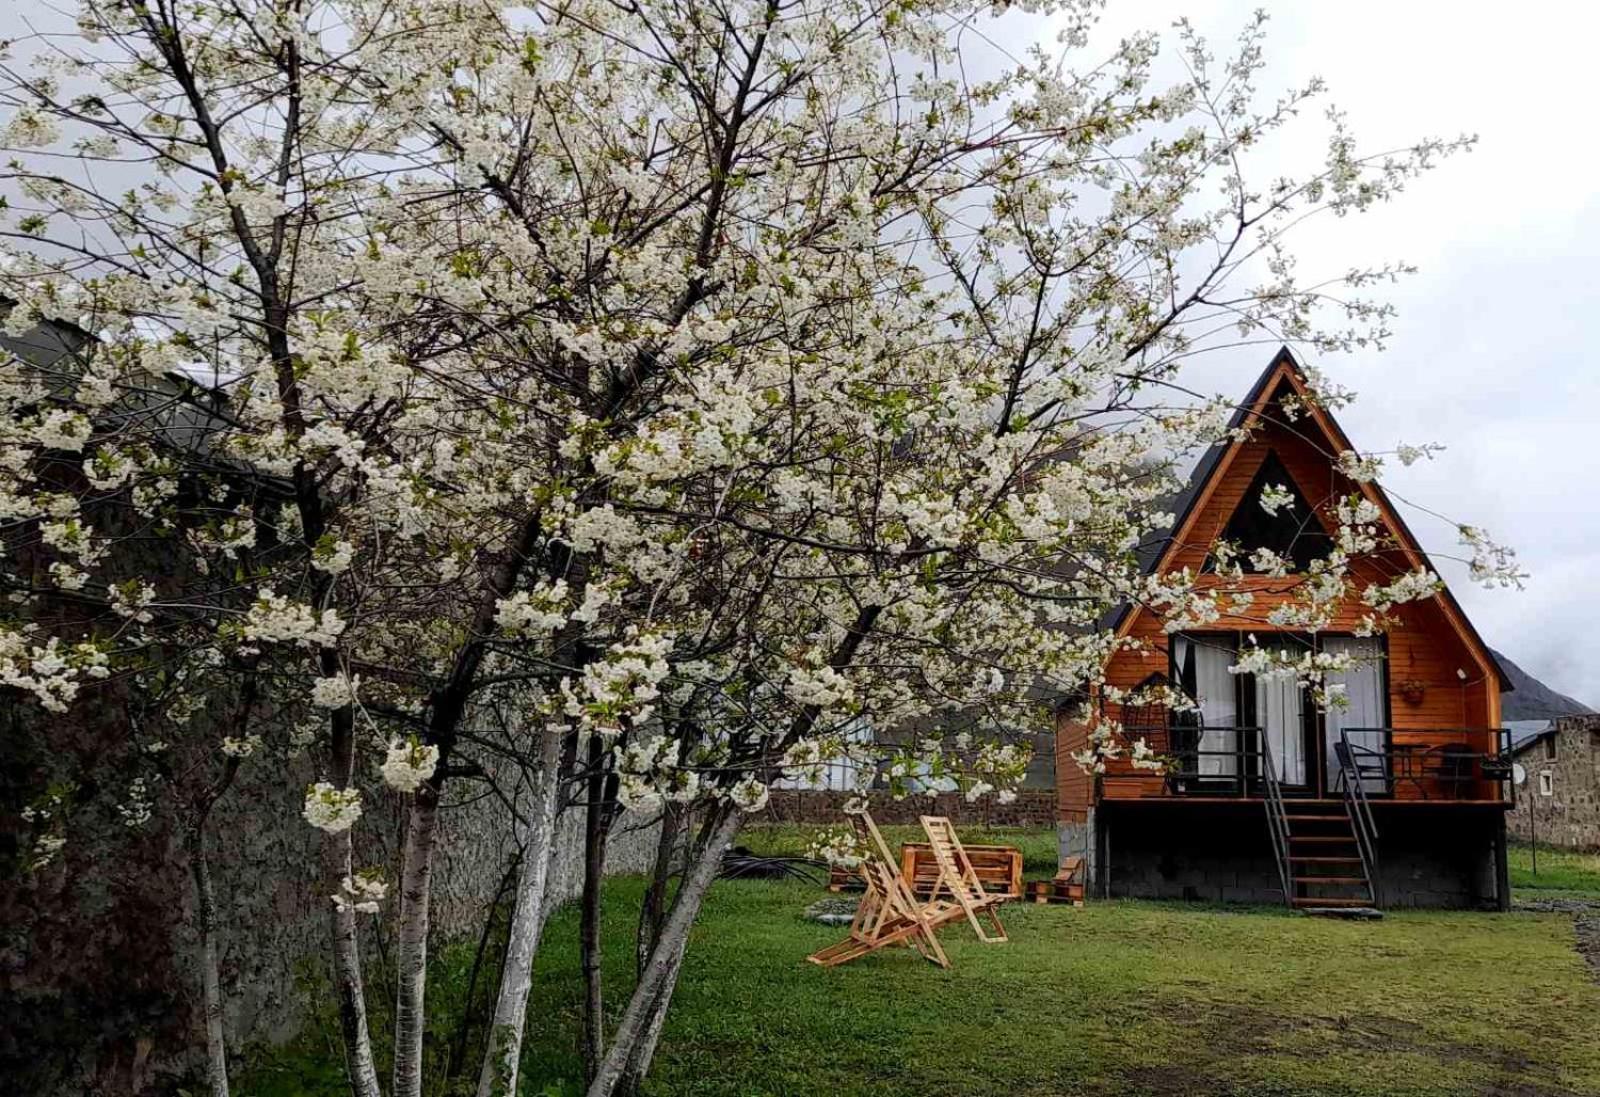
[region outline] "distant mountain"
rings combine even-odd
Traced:
[[[1491,653],[1501,666],[1514,688],[1514,692],[1502,694],[1502,721],[1531,720],[1549,720],[1562,716],[1592,713],[1594,710],[1575,699],[1553,690],[1527,673],[1505,655],[1491,649]]]

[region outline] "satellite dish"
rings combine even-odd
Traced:
[[[1519,763],[1514,763],[1512,774],[1514,784],[1519,786],[1525,783],[1527,778],[1527,772],[1524,766]]]

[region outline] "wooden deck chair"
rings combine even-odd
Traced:
[[[920,904],[903,882],[887,844],[871,817],[862,811],[848,816],[866,851],[860,870],[867,886],[846,939],[810,955],[807,960],[825,967],[837,966],[893,944],[914,947],[925,959],[947,969],[950,963],[935,934],[938,927],[962,916],[964,910],[954,902],[936,900]]]
[[[921,816],[920,821],[928,837],[940,870],[940,878],[931,897],[937,899],[942,891],[948,891],[971,925],[980,940],[986,943],[1002,943],[1009,940],[995,908],[1009,897],[1003,894],[986,892],[949,819],[945,817]],[[990,937],[979,920],[980,913],[990,921],[996,935]]]

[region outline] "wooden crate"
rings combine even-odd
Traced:
[[[1027,886],[1028,895],[1036,903],[1062,902],[1082,907],[1085,899],[1085,876],[1083,858],[1074,856],[1065,858],[1061,861],[1058,873],[1051,881],[1030,881]]]
[[[844,868],[836,866],[830,866],[827,890],[832,893],[839,893],[847,891],[860,891],[865,889],[865,881],[860,868]]]
[[[1004,846],[963,845],[985,891],[1017,898],[1022,897],[1022,855],[1020,849]],[[939,877],[939,871],[930,845],[926,843],[904,843],[901,848],[901,876],[914,893],[921,898],[931,894]]]

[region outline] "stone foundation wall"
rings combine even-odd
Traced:
[[[1204,814],[1184,806],[1123,808],[1102,804],[1097,812],[1095,876],[1091,879],[1091,894],[1122,898],[1149,898],[1215,902],[1283,903],[1281,883],[1262,808],[1259,804],[1207,809]],[[1381,897],[1386,908],[1420,907],[1477,909],[1498,906],[1496,845],[1500,834],[1498,816],[1491,812],[1473,813],[1453,812],[1423,819],[1415,808],[1383,812],[1380,805],[1378,854]]]
[[[866,794],[873,819],[880,824],[917,824],[921,815],[943,815],[959,824],[1032,828],[1054,828],[1056,820],[1055,791],[1047,788],[1022,788],[1013,803],[1001,804],[990,795],[975,803],[968,803],[957,793],[944,793],[932,798],[916,796],[895,802],[882,792]],[[836,824],[843,822],[843,807],[848,801],[860,797],[862,793],[824,790],[777,790],[772,792],[767,809],[750,818],[748,825],[771,823]]]
[[[1527,770],[1527,781],[1516,789],[1517,807],[1507,815],[1508,830],[1514,839],[1578,850],[1600,850],[1600,714],[1560,718],[1554,725],[1555,758],[1549,758],[1545,741],[1536,742],[1518,754],[1516,760]],[[1541,790],[1541,774],[1550,774],[1551,795],[1544,795]]]

